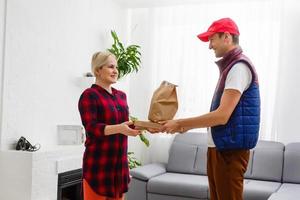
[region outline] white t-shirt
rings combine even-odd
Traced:
[[[250,85],[252,80],[252,76],[251,72],[249,68],[245,63],[241,62],[239,62],[232,67],[228,73],[227,77],[226,78],[224,91],[226,89],[233,89],[237,90],[242,94]],[[215,147],[211,132],[211,128],[209,126],[208,131],[208,147]]]

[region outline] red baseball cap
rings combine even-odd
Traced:
[[[228,32],[235,35],[240,35],[238,28],[238,27],[234,21],[232,19],[228,18],[223,18],[213,22],[206,32],[202,33],[196,36],[203,42],[207,42],[209,41],[209,37],[216,33],[220,32],[220,33],[224,32]]]

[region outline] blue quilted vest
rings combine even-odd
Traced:
[[[242,62],[246,64],[251,71],[252,75],[252,81],[248,89],[244,91],[241,97],[239,102],[233,112],[227,124],[211,127],[211,131],[213,140],[218,150],[241,149],[251,149],[255,147],[257,142],[259,133],[260,117],[260,97],[258,79],[255,69],[250,60],[246,56],[242,54],[242,48],[235,48],[229,52],[220,60],[215,63],[218,65],[220,71],[220,75],[219,79],[213,98],[210,111],[216,110],[219,106],[222,94],[224,90],[226,78],[228,73],[235,63]]]

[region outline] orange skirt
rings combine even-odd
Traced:
[[[99,195],[93,191],[93,190],[85,179],[83,179],[83,186],[84,200],[124,200],[125,198],[124,199],[124,195],[123,193],[122,197],[118,198],[112,198],[104,196]]]

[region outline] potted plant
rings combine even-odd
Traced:
[[[121,43],[116,32],[112,30],[111,35],[113,39],[113,43],[111,47],[112,48],[106,49],[110,52],[115,55],[117,59],[118,69],[119,74],[118,75],[118,79],[119,79],[133,72],[138,72],[141,63],[141,59],[140,46],[136,45],[130,45],[126,47]],[[141,165],[141,161],[140,163],[134,156],[134,152],[128,152],[128,158],[129,168],[131,169]],[[139,137],[142,142],[148,147],[150,144],[149,145],[149,140],[143,135],[145,134],[140,134]],[[130,120],[134,121],[138,119],[130,115]]]
[[[118,78],[121,78],[128,74],[132,72],[138,72],[139,68],[140,68],[141,60],[140,46],[136,45],[129,45],[128,47],[124,47],[124,46],[120,41],[115,31],[111,31],[111,35],[114,41],[111,48],[107,50],[112,53],[116,56],[118,65],[118,69],[119,73]]]
[[[134,152],[128,152],[128,163],[129,169],[131,169],[135,168],[139,166],[141,166],[141,162],[136,159],[138,158],[134,157]]]

